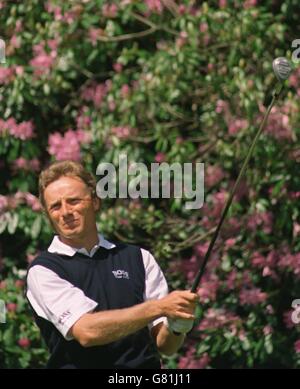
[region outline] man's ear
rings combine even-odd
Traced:
[[[101,206],[101,201],[96,195],[93,199],[93,203],[95,211],[99,211]]]

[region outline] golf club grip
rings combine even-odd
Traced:
[[[278,87],[273,94],[272,100],[266,112],[263,120],[254,138],[239,174],[237,179],[232,189],[229,197],[222,212],[220,220],[214,233],[212,238],[200,269],[193,283],[191,288],[191,292],[195,293],[203,275],[208,261],[214,245],[217,238],[222,225],[227,214],[230,206],[232,202],[237,188],[244,174],[258,139],[265,127],[268,118],[272,108],[276,100],[279,96],[283,86],[282,84]]]

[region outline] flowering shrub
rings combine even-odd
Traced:
[[[22,290],[24,271],[37,252],[48,246],[52,235],[37,198],[37,175],[50,161],[68,159],[80,161],[95,174],[99,162],[118,163],[119,154],[127,154],[129,162],[205,163],[205,205],[199,210],[185,210],[184,199],[105,199],[98,220],[98,227],[106,235],[150,249],[166,272],[171,288],[186,288],[190,286],[208,247],[209,241],[251,142],[266,110],[263,104],[266,92],[273,84],[272,59],[278,56],[291,56],[292,40],[300,34],[296,2],[285,1],[231,0],[207,1],[122,0],[113,2],[102,0],[64,2],[60,0],[14,2],[0,0],[0,36],[6,43],[6,63],[0,65],[0,172],[2,179],[0,183],[1,282],[0,299],[4,300],[8,311],[6,324],[0,324],[0,367],[42,367],[47,357],[47,351],[34,324]],[[164,359],[164,365],[171,368],[240,367],[300,367],[300,333],[291,319],[293,299],[300,298],[300,232],[299,119],[300,71],[298,67],[288,81],[279,103],[272,110],[268,124],[258,143],[246,175],[240,186],[198,290],[199,302],[197,322],[180,354]]]

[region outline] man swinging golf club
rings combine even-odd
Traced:
[[[96,182],[93,176],[78,163],[70,161],[55,162],[41,173],[39,182],[40,200],[53,228],[57,233],[47,251],[42,252],[30,265],[27,278],[27,297],[34,312],[35,318],[51,354],[47,368],[160,368],[160,353],[171,355],[182,345],[186,333],[192,328],[196,303],[198,295],[189,291],[175,291],[169,294],[167,284],[162,272],[152,255],[146,250],[126,244],[107,241],[96,229],[96,214],[100,207],[100,201],[96,194]],[[172,327],[178,318],[182,320],[180,331],[174,334]]]
[[[79,164],[72,162],[62,162],[54,164],[41,173],[39,185],[40,197],[43,206],[54,229],[57,233],[47,251],[41,253],[30,266],[27,279],[27,297],[35,313],[36,321],[52,355],[48,363],[48,368],[160,368],[158,351],[169,355],[176,352],[183,342],[185,333],[189,332],[193,325],[195,305],[198,298],[195,292],[203,274],[210,255],[239,183],[246,169],[256,143],[266,124],[270,112],[282,89],[282,81],[286,80],[291,72],[291,68],[286,58],[279,58],[273,61],[273,69],[280,83],[275,91],[262,123],[249,150],[237,180],[226,203],[219,223],[212,238],[203,262],[190,291],[176,291],[168,294],[166,281],[159,267],[150,253],[138,247],[106,241],[96,230],[96,214],[101,204],[95,193],[95,182],[92,176]]]

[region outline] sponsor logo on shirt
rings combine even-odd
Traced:
[[[112,272],[115,278],[120,279],[122,278],[129,279],[129,275],[128,272],[127,272],[123,270],[116,270],[112,271]]]
[[[59,324],[64,324],[67,319],[68,319],[71,314],[72,313],[68,310],[66,311],[60,315],[59,320],[58,319]]]

